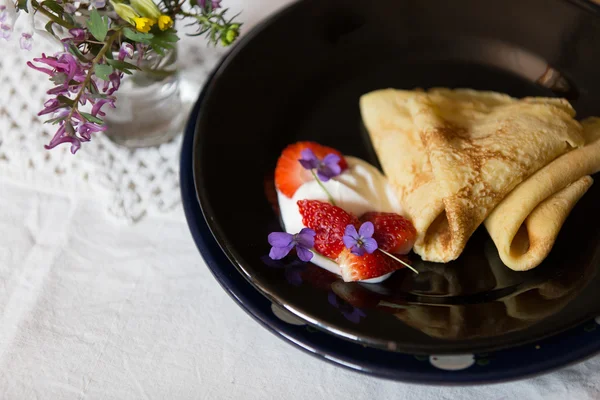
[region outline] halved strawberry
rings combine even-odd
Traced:
[[[412,248],[415,242],[417,233],[413,224],[407,219],[400,215],[394,213],[372,212],[367,212],[360,217],[361,222],[371,221],[374,226],[374,232],[373,237],[377,242],[379,248],[394,254],[407,254]]]
[[[302,184],[314,179],[310,171],[303,168],[299,161],[301,158],[301,152],[307,148],[311,149],[318,158],[323,159],[327,154],[334,153],[341,157],[340,166],[343,172],[348,167],[347,163],[343,156],[338,150],[312,142],[297,142],[286,147],[281,154],[278,160],[275,171],[275,187],[282,193],[290,199]]]
[[[335,260],[345,247],[342,240],[346,226],[352,224],[358,227],[359,222],[357,218],[338,207],[328,203],[316,200],[300,200],[297,202],[301,216],[303,225],[315,231],[315,250],[321,254]]]
[[[371,254],[366,253],[361,256],[354,255],[348,249],[344,249],[336,260],[340,267],[343,280],[347,282],[370,279],[378,277],[406,267],[402,264],[381,252],[376,251]],[[408,262],[408,260],[400,257],[403,261]]]

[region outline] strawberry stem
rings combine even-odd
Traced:
[[[326,188],[323,183],[318,177],[314,171],[314,170],[311,169],[311,172],[314,178],[315,179],[326,194],[330,203],[335,206],[336,206],[336,204],[333,198],[329,192]]]
[[[419,272],[414,268],[407,263],[403,261],[397,257],[386,251],[380,248],[376,249],[388,256],[396,261],[400,262],[402,264],[413,271],[414,273],[419,274]]]

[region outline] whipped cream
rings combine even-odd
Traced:
[[[394,213],[403,215],[403,211],[387,179],[377,168],[362,160],[354,157],[345,156],[349,168],[338,176],[322,183],[327,189],[339,207],[352,214],[359,216],[369,211]],[[316,181],[309,181],[299,187],[291,199],[277,191],[281,215],[286,232],[295,234],[305,227],[302,223],[302,217],[298,209],[297,201],[307,199],[328,202],[327,195]],[[341,275],[339,265],[333,260],[313,252],[314,255],[311,262],[337,275]],[[361,281],[368,283],[380,283],[392,275],[390,273],[379,277]]]

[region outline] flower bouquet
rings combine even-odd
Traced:
[[[50,97],[38,115],[50,117],[46,122],[57,126],[56,132],[45,148],[50,149],[64,143],[70,143],[73,155],[81,147],[81,143],[90,141],[94,133],[106,130],[103,107],[117,107],[117,92],[125,74],[130,74],[144,67],[143,59],[150,54],[162,56],[174,49],[180,37],[174,23],[180,19],[196,29],[192,36],[205,35],[209,42],[215,45],[230,46],[239,35],[241,24],[235,21],[237,16],[226,18],[228,10],[221,8],[221,0],[162,0],[155,2],[151,0],[85,0],[81,1],[61,0],[19,0],[15,3],[4,3],[0,0],[0,36],[8,40],[12,36],[16,23],[28,16],[28,27],[21,33],[20,44],[22,49],[31,50],[35,34],[61,43],[61,51],[53,55],[43,54],[26,65],[48,75],[54,87],[46,92]]]

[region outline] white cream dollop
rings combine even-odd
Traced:
[[[338,176],[323,183],[339,207],[352,214],[359,216],[370,211],[395,213],[403,215],[403,211],[387,179],[377,168],[362,160],[354,157],[345,156],[349,168]],[[286,232],[295,234],[305,227],[302,223],[302,217],[298,209],[297,202],[303,199],[328,201],[327,195],[315,180],[302,184],[291,199],[282,194],[278,190],[278,199],[281,215]],[[339,266],[336,262],[319,254],[315,254],[311,262],[333,273],[341,275]],[[389,277],[392,273],[362,281],[369,283],[376,283],[381,282]]]

